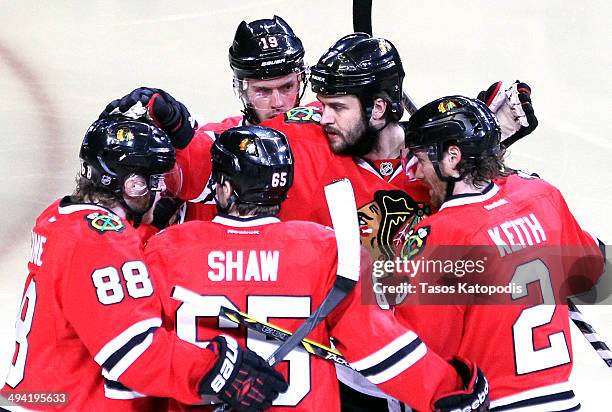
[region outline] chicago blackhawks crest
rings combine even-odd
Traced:
[[[373,201],[362,206],[358,210],[358,214],[362,244],[371,250],[374,259],[394,259],[394,240],[401,229],[412,228],[431,211],[429,206],[423,203],[417,202],[405,192],[398,190],[380,190],[375,192]]]
[[[125,225],[118,216],[110,213],[102,212],[94,212],[85,216],[85,218],[88,222],[90,227],[94,230],[101,234],[108,232],[121,232],[125,229]]]
[[[285,113],[285,122],[304,123],[319,123],[321,119],[321,114],[319,110],[315,107],[307,106],[309,107],[296,107],[290,110]]]

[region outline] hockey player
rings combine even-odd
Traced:
[[[131,223],[151,219],[149,212],[159,194],[177,182],[171,172],[175,164],[175,152],[166,134],[150,123],[113,116],[93,123],[86,133],[80,150],[81,168],[75,192],[51,204],[38,218],[32,232],[32,248],[28,265],[29,272],[16,326],[15,352],[2,392],[3,396],[31,410],[101,411],[152,410],[151,398],[143,398],[142,394],[174,398],[187,403],[199,402],[203,395],[215,394],[238,410],[263,410],[287,387],[283,377],[250,350],[241,348],[232,337],[216,336],[205,349],[184,342],[162,327],[161,306],[150,271],[145,263],[140,239]]]
[[[307,79],[307,68],[304,62],[304,49],[301,41],[295,34],[290,26],[280,17],[274,16],[273,18],[256,20],[249,23],[242,21],[238,27],[229,54],[230,66],[234,74],[233,84],[235,93],[244,105],[243,116],[231,121],[223,121],[222,124],[240,123],[245,124],[257,124],[285,112],[298,105],[305,90]]]
[[[189,140],[182,138],[175,141],[177,152],[177,159],[184,169],[197,174],[192,180],[195,184],[186,186],[181,196],[182,200],[189,201],[185,217],[189,220],[211,220],[216,214],[210,168],[207,163],[211,146],[218,134],[231,127],[242,125],[256,124],[286,112],[299,104],[307,83],[307,67],[304,61],[305,51],[301,41],[286,21],[277,15],[270,19],[261,19],[248,22],[242,21],[238,26],[228,53],[230,66],[233,72],[233,85],[235,93],[243,104],[242,115],[229,117],[219,122],[202,123],[197,127],[196,136],[189,150],[183,150],[193,135],[189,134]],[[146,104],[157,89],[139,88],[123,98],[115,100],[108,105],[103,116],[113,113],[124,113],[138,101]],[[184,130],[188,126],[196,126],[195,121],[190,119],[189,113],[177,111],[174,118],[166,121],[177,129],[168,130],[177,133],[179,129]],[[163,217],[174,213],[182,202],[171,202],[167,199],[159,207],[160,221],[158,225],[161,229]],[[163,99],[167,94],[162,93]]]
[[[486,259],[485,272],[472,279],[492,285],[513,285],[513,292],[497,297],[472,295],[470,301],[492,305],[452,305],[463,300],[459,291],[443,302],[434,295],[420,297],[419,303],[448,303],[430,307],[410,304],[413,296],[396,308],[396,314],[417,327],[417,332],[430,345],[444,355],[459,354],[477,361],[489,379],[491,391],[491,411],[574,411],[580,406],[568,382],[572,365],[572,359],[568,309],[564,299],[568,294],[586,292],[579,288],[594,284],[603,270],[603,257],[596,240],[582,230],[569,210],[559,190],[543,180],[510,172],[504,167],[499,128],[490,110],[480,101],[458,96],[451,96],[435,100],[419,109],[410,119],[407,126],[406,141],[418,160],[416,176],[428,186],[432,204],[440,210],[412,230],[405,231],[400,240],[404,257],[417,256],[422,260],[448,259],[463,260]],[[438,278],[435,273],[420,272],[413,278],[415,283],[426,282],[430,285],[456,285],[454,273]]]
[[[212,222],[194,221],[171,227],[148,240],[145,256],[154,273],[164,278],[154,279],[163,296],[165,326],[175,330],[178,336],[200,346],[221,332],[231,335],[263,356],[269,356],[277,345],[264,336],[217,319],[221,305],[247,312],[262,320],[270,319],[288,329],[294,329],[319,306],[336,278],[337,248],[333,230],[314,223],[297,221],[281,222],[276,215],[294,180],[293,156],[285,136],[279,132],[259,126],[242,126],[229,129],[220,135],[211,149],[213,174],[216,184],[216,197],[219,213]],[[470,362],[456,359],[449,364],[427,349],[411,331],[397,322],[391,312],[380,311],[374,306],[361,304],[358,285],[319,327],[308,336],[326,344],[333,335],[335,344],[354,367],[386,391],[411,402],[421,410],[485,410],[486,380]],[[275,401],[273,410],[286,411],[340,410],[334,365],[297,348],[279,365],[289,378],[289,389]]]

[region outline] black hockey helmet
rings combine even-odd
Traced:
[[[237,29],[232,45],[229,50],[229,61],[236,78],[241,79],[249,78],[262,80],[279,77],[294,72],[305,72],[304,56],[305,52],[301,41],[295,34],[289,25],[281,17],[275,16],[271,19],[262,19],[253,21],[249,23],[242,21]]]
[[[426,148],[431,161],[435,164],[441,160],[445,149],[450,142],[461,148],[462,156],[468,158],[479,158],[489,155],[494,155],[500,153],[500,144],[501,132],[496,119],[488,107],[480,100],[459,96],[447,96],[433,101],[423,106],[412,115],[405,126],[406,138],[406,146],[413,150],[421,148]]]
[[[262,19],[253,21],[249,23],[242,21],[236,31],[232,45],[229,50],[229,56],[230,66],[234,72],[233,87],[235,92],[242,102],[244,107],[243,112],[247,121],[253,124],[261,122],[256,111],[257,102],[250,101],[246,94],[249,79],[262,80],[268,80],[295,73],[299,82],[296,85],[294,106],[297,106],[305,90],[308,78],[307,73],[307,67],[303,60],[305,52],[301,41],[295,34],[289,25],[281,17],[275,16],[271,19]]]
[[[234,189],[234,195],[240,203],[259,205],[278,205],[287,197],[287,193],[293,182],[293,156],[284,133],[266,127],[258,126],[240,126],[226,130],[216,140],[211,149],[213,180],[217,183],[222,183],[226,178],[230,181]]]
[[[383,38],[373,37],[365,33],[355,33],[343,37],[339,40],[321,57],[316,65],[311,68],[310,80],[313,93],[324,95],[343,95],[350,94],[358,96],[360,100],[368,118],[370,118],[374,97],[377,93],[385,92],[389,95],[390,111],[387,116],[390,120],[397,121],[403,116],[402,95],[402,83],[405,74],[398,51],[391,42]]]
[[[149,190],[160,190],[160,183],[163,183],[162,175],[172,170],[175,164],[175,151],[166,133],[151,123],[143,120],[134,120],[121,116],[111,116],[96,121],[90,126],[85,135],[80,149],[81,169],[81,175],[94,183],[97,187],[110,192],[122,200],[123,181],[131,174],[137,174],[146,178]]]

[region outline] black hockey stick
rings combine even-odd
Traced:
[[[352,185],[348,179],[341,179],[327,185],[324,189],[329,211],[336,237],[338,260],[336,279],[332,288],[316,311],[284,342],[267,358],[267,363],[272,366],[283,360],[285,356],[302,343],[301,342],[347,295],[355,286],[360,274],[360,241],[359,226],[355,199]],[[214,410],[220,412],[230,410],[230,406],[225,404]]]
[[[244,313],[222,306],[219,315],[235,323],[246,327],[250,329],[282,342],[288,340],[292,333],[271,323],[261,321]],[[300,343],[303,348],[309,353],[340,365],[347,367],[351,367],[347,361],[343,357],[341,353],[334,349],[309,339],[303,339]]]
[[[372,0],[353,0],[353,28],[355,32],[364,32],[371,35],[373,34],[372,25]],[[415,113],[418,108],[414,101],[406,91],[402,87],[402,104],[407,112],[411,115]]]
[[[573,302],[568,297],[567,301],[569,310],[570,318],[600,357],[605,362],[608,367],[612,369],[612,352],[607,345],[591,325],[591,324],[584,319],[583,315]]]
[[[360,265],[360,248],[359,227],[354,194],[352,186],[348,179],[341,179],[328,185],[324,188],[329,210],[336,237],[338,258],[337,277],[332,288],[316,311],[282,344],[274,351],[267,360],[268,364],[273,365],[280,361],[300,343],[346,296],[354,287],[359,277]]]

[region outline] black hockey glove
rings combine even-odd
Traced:
[[[199,392],[203,395],[214,395],[231,406],[233,410],[253,412],[267,410],[279,394],[287,390],[288,386],[283,376],[254,352],[246,348],[242,349],[233,338],[221,335],[214,338],[208,348],[218,353],[219,357],[216,363],[207,375],[202,380],[199,385]]]
[[[456,370],[463,381],[465,388],[464,390],[451,393],[439,399],[434,402],[434,410],[437,412],[452,412],[456,411],[467,412],[478,412],[487,411],[489,406],[489,389],[488,382],[482,371],[474,364],[466,360],[455,357],[450,363]]]
[[[178,149],[184,149],[193,138],[197,123],[192,119],[188,110],[182,103],[174,99],[171,95],[160,89],[145,87],[139,87],[127,95],[119,99],[114,100],[106,106],[105,110],[101,113],[100,118],[106,117],[110,115],[121,114],[131,118],[139,118],[145,116],[153,121],[156,125],[164,130],[170,138],[174,147]]]
[[[154,207],[153,214],[152,225],[161,230],[177,222],[179,220],[175,217],[180,208],[184,203],[184,201],[178,198],[163,197],[157,201]]]
[[[482,91],[478,94],[477,98],[485,103],[494,113],[499,122],[502,133],[502,145],[508,147],[529,134],[538,126],[538,121],[535,115],[531,99],[531,89],[527,84],[517,80],[508,88],[504,90],[501,81],[493,83],[486,91]]]

